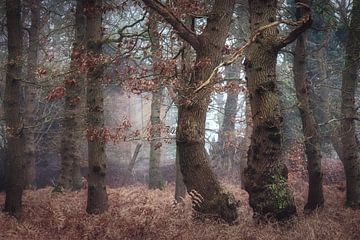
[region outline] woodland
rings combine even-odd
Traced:
[[[360,0],[42,0],[0,0],[0,239],[245,239],[249,240],[288,239],[333,239],[360,240],[360,115],[359,73],[360,63]]]

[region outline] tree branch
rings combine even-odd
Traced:
[[[310,14],[310,7],[307,5],[303,3],[299,2],[297,2],[297,8],[302,8],[303,12],[301,18],[297,21],[294,23],[299,27],[297,27],[290,32],[287,37],[280,37],[278,43],[276,47],[280,49],[286,46],[296,40],[298,36],[304,32],[311,26],[312,22],[312,20]]]
[[[176,16],[174,14],[168,7],[157,0],[142,0],[144,4],[148,7],[152,9],[160,15],[176,30],[180,37],[190,44],[195,50],[199,49],[200,45],[199,39],[198,38],[196,34],[190,29]]]

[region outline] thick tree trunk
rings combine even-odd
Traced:
[[[322,182],[321,158],[322,158],[321,154],[320,139],[318,132],[318,128],[315,119],[313,111],[313,106],[310,101],[310,97],[309,90],[310,86],[306,77],[306,59],[307,55],[306,50],[306,44],[307,38],[306,33],[304,33],[298,37],[295,48],[293,69],[294,77],[294,83],[296,91],[296,95],[298,100],[298,107],[301,117],[304,136],[305,150],[307,158],[307,166],[309,178],[308,199],[304,209],[307,211],[312,211],[319,207],[323,207],[324,201]],[[297,9],[299,15],[298,20],[302,14],[300,8]]]
[[[26,97],[24,109],[24,121],[25,127],[24,131],[25,141],[25,148],[26,170],[25,181],[26,187],[32,187],[36,186],[36,159],[35,152],[36,150],[34,124],[35,126],[36,102],[36,89],[34,84],[28,84],[25,89],[26,91]],[[36,71],[38,63],[39,36],[40,28],[40,0],[34,0],[30,2],[31,14],[31,25],[29,31],[29,49],[27,61],[27,83],[36,83]]]
[[[342,98],[341,109],[343,120],[341,121],[342,129],[343,162],[346,176],[346,204],[351,207],[356,208],[360,208],[360,163],[359,142],[356,135],[355,119],[357,114],[357,109],[355,105],[355,98],[358,82],[358,77],[360,50],[360,0],[354,0],[353,4],[353,8],[351,12],[351,20],[346,48],[345,65],[342,74],[342,89],[341,94]]]
[[[263,31],[258,35],[256,40],[249,48],[247,53],[245,65],[253,122],[253,131],[251,139],[251,144],[248,155],[248,165],[245,171],[245,188],[249,195],[249,202],[254,211],[254,216],[265,217],[273,217],[279,220],[285,219],[290,217],[296,213],[296,209],[293,197],[287,182],[287,169],[282,158],[282,128],[283,118],[280,110],[279,93],[278,87],[276,81],[276,63],[278,51],[284,46],[293,40],[297,33],[302,31],[304,28],[299,28],[287,37],[285,41],[277,36],[278,31],[276,27],[269,27]],[[273,0],[266,1],[260,0],[249,0],[250,18],[250,26],[253,33],[259,28],[275,21],[277,14],[277,1]]]
[[[86,17],[84,11],[85,4],[83,0],[77,0],[75,19],[75,38],[72,51],[70,67],[71,74],[68,79],[65,80],[65,102],[64,109],[63,132],[61,147],[61,167],[59,185],[65,189],[70,190],[77,190],[81,188],[81,175],[80,171],[81,151],[84,128],[84,115],[85,71],[81,67],[85,57],[86,31]]]
[[[8,55],[5,90],[4,103],[4,114],[6,126],[7,150],[7,179],[6,188],[5,211],[17,217],[20,217],[22,206],[22,194],[24,186],[25,163],[24,158],[24,147],[23,122],[20,113],[20,84],[22,72],[22,37],[21,14],[21,0],[6,0],[6,7],[7,28],[8,36]]]
[[[87,211],[88,213],[97,214],[103,213],[108,207],[108,196],[107,196],[105,179],[106,175],[106,161],[105,148],[106,142],[104,128],[103,101],[103,95],[102,78],[104,69],[102,59],[101,61],[102,47],[102,0],[87,0],[85,6],[86,10],[87,24],[86,28],[87,50],[88,69],[87,70],[87,100],[88,148],[89,174],[88,177],[88,188]]]
[[[233,222],[237,217],[236,204],[232,195],[224,191],[211,169],[205,147],[205,129],[206,113],[210,98],[210,93],[208,89],[204,89],[195,96],[192,92],[186,91],[181,92],[179,96],[184,96],[179,105],[178,116],[177,139],[177,146],[179,153],[179,159],[185,185],[189,193],[194,192],[201,196],[201,202],[194,202],[194,209],[202,214],[219,216],[228,222]],[[209,19],[205,31],[200,37],[201,47],[196,50],[197,55],[196,62],[197,64],[194,69],[194,73],[191,78],[189,87],[194,88],[199,85],[209,77],[215,67],[220,63],[222,56],[222,50],[225,43],[232,14],[234,4],[234,0],[226,1],[215,1],[213,8],[214,17]]]
[[[149,189],[164,189],[164,183],[161,172],[160,166],[161,156],[161,152],[162,148],[160,144],[161,142],[161,118],[162,89],[161,82],[155,82],[156,89],[152,92],[151,111],[150,121],[151,123],[151,139],[150,146],[149,179]],[[157,20],[154,12],[151,12],[151,15],[149,19],[149,32],[152,45],[151,46],[153,66],[153,70],[155,75],[159,74],[159,71],[156,66],[159,62],[161,57],[161,52],[159,34],[157,28]]]
[[[172,13],[167,6],[158,1],[142,0],[145,4],[160,14],[178,31],[179,35],[195,49],[197,55],[196,62],[191,79],[187,79],[181,83],[182,85],[179,91],[179,96],[177,136],[177,146],[179,153],[179,160],[184,181],[188,191],[197,195],[201,195],[201,202],[194,200],[194,209],[203,214],[213,216],[219,216],[228,222],[233,222],[237,217],[236,204],[231,194],[224,192],[211,169],[205,147],[205,125],[206,113],[210,98],[210,92],[207,86],[199,91],[194,92],[194,90],[207,80],[216,66],[220,63],[232,16],[235,0],[215,0],[210,16],[207,20],[207,24],[202,34],[198,35],[184,24]]]

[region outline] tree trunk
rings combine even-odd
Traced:
[[[177,129],[177,146],[179,153],[179,160],[182,174],[188,192],[201,196],[202,201],[196,201],[193,197],[194,205],[194,209],[200,213],[207,215],[220,217],[228,222],[232,222],[237,218],[236,205],[231,194],[224,192],[211,169],[205,147],[205,127],[206,113],[210,98],[210,92],[208,87],[213,85],[213,83],[200,90],[195,92],[194,90],[207,80],[216,66],[220,63],[232,16],[235,0],[215,0],[210,16],[207,20],[207,24],[202,34],[198,35],[179,20],[171,11],[167,6],[158,1],[142,0],[145,4],[160,14],[178,31],[179,35],[195,49],[196,53],[196,63],[191,78],[181,82],[181,86],[179,90],[178,122]]]
[[[25,101],[24,118],[25,130],[24,128],[25,144],[25,148],[26,170],[25,181],[26,187],[30,188],[36,186],[36,159],[35,150],[36,152],[35,135],[34,127],[36,116],[36,88],[34,84],[28,84],[25,88],[26,99]],[[28,83],[36,83],[36,71],[38,64],[39,35],[40,29],[40,0],[35,0],[30,3],[31,13],[31,25],[29,31],[29,43],[27,63],[27,76],[26,78]]]
[[[122,186],[126,186],[125,185],[128,181],[128,180],[132,174],[136,161],[138,155],[142,146],[142,143],[139,143],[137,144],[132,157],[128,165],[127,170],[125,174],[122,182]]]
[[[224,116],[221,128],[219,135],[219,141],[218,141],[220,148],[221,157],[222,165],[229,171],[235,162],[235,156],[237,144],[236,143],[235,128],[236,116],[238,104],[238,97],[239,93],[238,91],[234,91],[230,89],[227,94],[227,98],[225,103],[224,112]]]
[[[251,144],[248,155],[248,165],[245,171],[245,188],[249,195],[249,202],[254,211],[254,216],[265,217],[273,217],[279,220],[286,219],[297,213],[293,197],[287,182],[287,169],[282,158],[282,132],[283,118],[280,110],[279,93],[278,87],[276,81],[276,64],[278,51],[283,47],[295,40],[297,36],[307,29],[311,23],[309,14],[307,15],[302,24],[296,28],[286,37],[278,37],[278,31],[276,27],[267,27],[257,35],[256,39],[248,49],[245,64],[247,79],[253,122],[253,131],[251,139]],[[261,27],[263,27],[275,21],[277,16],[277,1],[273,0],[264,1],[262,0],[249,0],[250,18],[250,27],[253,34]]]
[[[341,109],[343,120],[341,121],[342,129],[343,162],[346,176],[346,204],[351,207],[356,208],[360,208],[360,166],[359,143],[356,135],[356,131],[354,119],[356,118],[357,113],[357,109],[355,105],[355,97],[358,83],[358,77],[360,50],[360,28],[359,30],[360,22],[360,0],[353,0],[353,7],[351,13],[351,22],[349,28],[348,38],[345,51],[346,51],[345,64],[342,74],[342,85],[341,94],[342,98]]]
[[[160,81],[156,81],[159,77],[154,78],[156,89],[152,92],[151,111],[150,121],[151,123],[151,128],[150,132],[151,136],[150,148],[149,177],[149,189],[164,189],[164,182],[162,176],[160,167],[161,155],[161,138],[161,118],[162,88]],[[159,63],[161,56],[161,52],[159,34],[157,28],[157,20],[154,12],[151,12],[149,19],[149,32],[151,43],[151,47],[153,68],[154,74],[158,76],[159,72],[156,65]]]
[[[210,93],[208,89],[204,89],[195,96],[192,91],[182,91],[179,96],[185,96],[180,102],[178,110],[177,142],[177,146],[179,153],[179,159],[185,185],[189,193],[196,192],[197,195],[201,195],[201,202],[194,202],[194,209],[203,214],[215,215],[219,216],[228,222],[233,222],[237,217],[236,206],[233,196],[223,190],[211,169],[205,147],[205,125],[207,108],[209,104],[210,97]],[[209,77],[215,67],[220,63],[222,56],[222,50],[225,43],[232,14],[234,4],[234,0],[226,1],[215,1],[213,8],[214,17],[209,19],[204,34],[200,35],[201,47],[196,50],[197,55],[195,68],[190,80],[189,87],[194,89]]]
[[[6,188],[5,211],[17,217],[20,217],[22,208],[22,194],[24,186],[25,163],[24,158],[24,145],[23,122],[20,113],[20,86],[22,71],[22,37],[21,14],[21,0],[6,0],[6,7],[7,28],[8,36],[8,55],[5,90],[4,103],[4,114],[6,126],[7,150],[7,181]]]
[[[240,172],[241,188],[245,190],[245,170],[247,166],[248,151],[251,144],[252,124],[252,118],[250,102],[249,98],[249,94],[247,93],[245,97],[246,97],[245,118],[246,124],[244,140],[242,144],[242,152],[240,160]]]
[[[102,0],[88,0],[85,5],[87,21],[86,31],[87,47],[86,45],[87,53],[88,68],[87,71],[87,100],[88,148],[88,158],[89,164],[88,187],[87,212],[93,214],[99,214],[104,212],[108,207],[108,196],[107,196],[105,179],[106,175],[106,157],[105,152],[106,138],[104,130],[103,99],[103,94],[102,79],[104,68],[101,58],[102,50]]]
[[[306,211],[312,211],[319,207],[323,207],[324,201],[322,182],[321,158],[322,158],[321,154],[320,139],[318,132],[318,128],[315,119],[313,111],[314,111],[313,106],[310,101],[310,96],[309,92],[310,86],[306,77],[306,59],[307,55],[306,50],[307,35],[304,33],[297,38],[294,56],[293,72],[294,74],[294,82],[298,103],[298,107],[301,117],[304,136],[305,151],[307,158],[307,166],[309,179],[308,198],[305,208]],[[298,20],[302,16],[301,8],[297,8]]]
[[[184,183],[180,165],[179,160],[179,156],[178,149],[176,149],[176,170],[175,189],[175,198],[176,202],[182,202],[185,197],[186,193],[186,187]]]
[[[81,151],[84,127],[84,108],[85,72],[81,67],[85,57],[86,17],[84,11],[84,0],[77,0],[75,19],[75,38],[72,51],[70,67],[71,74],[68,79],[65,80],[65,102],[64,109],[63,132],[61,147],[61,167],[59,185],[65,189],[70,190],[79,190],[81,187],[81,175],[80,171]]]

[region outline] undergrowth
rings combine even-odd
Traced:
[[[290,179],[299,213],[297,217],[285,224],[267,223],[256,223],[252,217],[252,212],[248,205],[248,194],[237,185],[225,183],[227,189],[234,193],[235,197],[240,200],[239,217],[235,225],[230,226],[226,224],[206,220],[202,222],[194,221],[192,217],[191,204],[188,196],[183,203],[174,204],[173,197],[174,187],[168,184],[164,191],[150,190],[140,185],[114,189],[108,189],[110,209],[103,215],[89,215],[85,213],[86,189],[76,193],[52,193],[51,187],[34,191],[29,190],[24,192],[24,212],[20,222],[4,213],[0,213],[0,239],[90,239],[220,239],[274,240],[289,239],[297,239],[301,240],[314,239],[347,239],[356,240],[360,239],[360,213],[343,207],[344,197],[344,191],[336,185],[325,186],[326,203],[324,209],[320,210],[309,216],[305,216],[302,212],[306,197],[307,185],[301,178]],[[4,194],[0,194],[0,206],[4,205]]]

